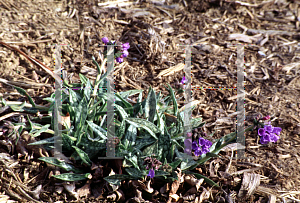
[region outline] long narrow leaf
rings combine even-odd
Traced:
[[[154,90],[150,87],[149,93],[147,99],[146,98],[145,111],[145,117],[149,120],[147,121],[153,122],[155,116],[156,110],[156,96]]]
[[[79,172],[80,173],[81,171],[77,169],[73,166],[69,164],[68,165],[65,161],[61,161],[54,157],[39,157],[41,158],[37,158],[40,160],[56,166],[61,168],[67,171]]]
[[[84,152],[84,151],[79,148],[75,146],[72,147],[76,150],[76,151],[83,162],[89,166],[91,166],[92,163],[90,159],[89,158],[88,154]]]
[[[90,121],[87,121],[88,124],[96,134],[96,135],[102,137],[100,138],[105,139],[107,138],[106,135],[107,133],[104,129]]]
[[[157,133],[158,128],[152,123],[148,121],[143,119],[131,118],[127,118],[126,120],[128,123],[137,127],[145,129],[146,131],[150,133],[150,135],[156,139],[158,139],[154,132],[151,130],[155,130]]]
[[[169,93],[173,102],[174,115],[176,116],[178,113],[178,107],[177,100],[176,100],[174,92],[171,86],[168,84],[169,89]]]
[[[54,177],[61,180],[66,181],[78,181],[82,180],[89,179],[91,175],[90,173],[82,174],[69,173],[66,173],[58,175],[53,175],[53,177]]]
[[[34,108],[35,106],[35,104],[32,98],[29,96],[25,90],[19,87],[15,86],[13,86],[20,94],[27,97],[30,103]]]

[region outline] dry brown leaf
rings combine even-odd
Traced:
[[[39,196],[43,189],[42,190],[42,185],[38,185],[35,190],[34,190],[30,193],[35,197],[33,198],[40,199],[40,196]]]
[[[249,173],[245,172],[243,178],[242,184],[239,192],[238,195],[239,198],[243,198],[247,199],[248,198],[252,195],[260,184],[260,175],[258,174],[253,173]]]
[[[179,112],[182,112],[185,108],[185,106],[190,105],[192,108],[192,106],[196,106],[202,102],[199,100],[195,100],[187,104],[181,108],[180,107]]]
[[[60,124],[66,128],[64,129],[69,129],[71,127],[71,123],[70,116],[69,112],[67,112],[66,116],[61,116],[61,120]]]
[[[196,195],[194,194],[190,195],[188,195],[183,197],[183,201],[184,200],[190,201],[195,200]]]
[[[89,196],[91,192],[90,191],[90,183],[91,185],[90,181],[86,181],[88,182],[82,187],[77,190],[77,193],[80,198],[84,196],[87,197]]]
[[[76,189],[75,182],[64,182],[63,185],[66,190],[73,196],[78,200],[78,193],[74,190]]]
[[[176,197],[172,195],[175,195],[177,192],[179,187],[181,182],[182,182],[183,177],[182,176],[181,170],[180,168],[176,168],[180,171],[179,172],[175,171],[176,174],[177,172],[178,180],[176,180],[172,183],[170,193],[169,191],[169,196],[168,203],[171,203],[172,199],[172,198]]]
[[[153,188],[152,189],[150,185],[151,183],[151,179],[147,182],[145,190],[146,191],[149,193],[153,193],[154,189]]]
[[[203,190],[203,191],[199,197],[199,199],[198,203],[201,203],[205,200],[209,199],[210,195],[210,192],[205,188],[201,186],[201,187]]]
[[[253,36],[249,36],[244,34],[233,33],[235,34],[231,34],[228,36],[228,40],[234,40],[241,41],[247,43],[253,43],[257,42],[257,38]]]
[[[10,197],[6,195],[0,195],[0,203],[6,203],[9,199]]]
[[[120,201],[118,202],[123,202],[125,200],[125,196],[122,190],[118,189],[120,190],[114,191],[114,193],[108,196],[107,197],[108,200],[116,202]]]
[[[285,71],[286,71],[287,74],[290,73],[291,70],[295,68],[296,70],[297,71],[300,67],[300,62],[293,62],[295,63],[290,63],[286,65],[283,65],[285,66],[281,69]]]
[[[160,78],[162,76],[167,76],[179,71],[180,71],[184,68],[184,64],[182,63],[180,63],[175,66],[169,68],[165,70],[164,70],[157,75],[156,78]]]
[[[160,193],[163,194],[170,190],[170,183],[166,183],[163,187],[160,188]]]
[[[185,183],[186,181],[189,185],[194,186],[196,187],[197,191],[198,191],[200,187],[204,180],[203,178],[199,179],[195,178],[193,175],[189,174],[187,175],[184,176]]]

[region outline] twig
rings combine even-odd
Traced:
[[[0,45],[1,44],[6,47],[16,51],[18,52],[27,58],[28,60],[34,64],[38,65],[40,67],[56,80],[56,82],[58,82],[61,86],[62,84],[61,78],[57,75],[48,67],[38,60],[31,57],[20,50],[7,44],[7,43],[0,41]]]
[[[0,116],[0,121],[1,121],[10,117],[15,116],[24,115],[28,115],[26,113],[14,112],[7,114],[1,117]]]
[[[252,29],[248,29],[247,32],[247,34],[261,34],[270,35],[268,36],[273,35],[286,35],[291,36],[295,34],[296,33],[291,32],[276,30],[262,30]]]

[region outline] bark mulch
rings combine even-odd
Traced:
[[[0,201],[37,202],[106,202],[110,200],[125,202],[258,202],[300,202],[300,99],[300,28],[300,2],[295,0],[270,0],[266,1],[254,0],[219,0],[113,1],[53,1],[35,1],[1,0],[0,5],[1,14],[0,51],[0,96],[6,100],[22,102],[26,100],[11,85],[23,87],[38,105],[46,105],[42,98],[49,97],[54,91],[54,79],[47,69],[37,65],[31,59],[36,59],[54,71],[54,44],[61,44],[62,70],[70,82],[79,82],[79,72],[93,80],[96,76],[96,68],[92,62],[92,56],[101,61],[98,52],[103,50],[101,37],[130,43],[129,55],[124,62],[115,66],[115,91],[124,91],[132,89],[143,89],[146,94],[150,86],[163,93],[167,92],[164,86],[169,83],[173,88],[184,76],[185,45],[193,45],[191,56],[192,93],[193,99],[199,101],[192,116],[202,116],[206,124],[204,129],[207,134],[214,132],[214,140],[236,130],[237,75],[237,50],[239,45],[244,47],[245,126],[251,125],[251,120],[259,114],[271,116],[272,125],[283,128],[278,142],[264,146],[259,143],[255,132],[245,134],[245,159],[233,159],[236,147],[227,148],[220,152],[221,158],[215,158],[197,167],[195,171],[210,178],[219,184],[222,188],[214,188],[204,182],[200,183],[188,176],[182,175],[182,180],[168,184],[162,184],[158,181],[125,181],[116,192],[112,192],[111,186],[104,181],[71,183],[58,182],[50,176],[60,172],[36,159],[42,156],[52,156],[40,148],[30,148],[27,144],[34,141],[23,132],[16,146],[13,138],[8,139],[4,132],[7,128],[3,127],[5,121],[21,121],[22,113],[14,113],[9,109],[0,108],[0,193]],[[113,161],[102,161],[96,170],[104,176],[109,174],[112,170],[118,173],[118,163]],[[184,105],[184,97],[181,93],[180,105]]]

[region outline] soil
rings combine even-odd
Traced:
[[[143,89],[146,96],[150,85],[157,92],[168,93],[165,87],[168,82],[173,87],[184,77],[184,68],[167,76],[159,74],[164,70],[185,62],[186,58],[183,45],[191,45],[191,70],[192,98],[200,101],[193,113],[193,117],[201,115],[206,123],[204,130],[208,134],[215,132],[212,138],[216,139],[236,130],[236,108],[238,67],[237,46],[243,46],[244,58],[245,127],[249,126],[254,117],[259,114],[263,116],[271,115],[271,125],[282,128],[279,141],[263,146],[258,141],[256,132],[245,132],[245,159],[230,159],[234,152],[230,150],[220,152],[221,157],[212,159],[195,170],[217,182],[222,188],[214,188],[204,182],[200,189],[188,198],[178,198],[178,202],[300,202],[300,136],[300,31],[300,2],[295,0],[271,0],[267,1],[253,0],[236,1],[232,0],[203,0],[189,1],[185,0],[147,1],[94,1],[88,0],[34,1],[4,0],[0,2],[1,16],[0,41],[18,49],[33,58],[38,60],[54,71],[55,63],[54,44],[61,45],[62,68],[69,82],[79,82],[79,72],[92,80],[96,78],[96,68],[92,61],[93,56],[100,62],[99,51],[103,51],[101,38],[107,37],[111,40],[117,40],[130,43],[129,56],[120,64],[116,63],[114,75],[115,90],[119,92],[134,89]],[[21,202],[56,202],[60,201],[95,202],[108,201],[107,195],[110,191],[103,181],[95,182],[80,182],[68,191],[66,184],[48,177],[59,172],[36,159],[46,153],[29,149],[22,154],[22,144],[15,146],[7,140],[3,131],[5,121],[18,121],[21,115],[11,115],[12,110],[0,108],[1,163],[0,197]],[[54,78],[46,71],[33,63],[17,51],[0,43],[0,96],[9,101],[27,101],[11,85],[22,87],[32,97],[36,104],[47,105],[42,99],[51,95],[54,91]],[[129,180],[123,183],[121,188],[124,192],[121,201],[141,202],[143,198],[149,202],[176,202],[176,197],[170,198],[164,194],[160,188],[164,186],[154,179],[151,185],[155,191],[149,195],[144,191],[128,193],[124,191],[138,191]],[[103,166],[104,176],[112,167],[116,173],[118,164],[113,161],[102,161],[99,165]],[[177,195],[187,197],[187,190],[192,188],[184,183],[178,188]],[[81,189],[82,194],[76,200],[75,187],[77,192]],[[184,96],[179,100],[180,108],[184,105]],[[250,174],[252,181],[246,182]],[[259,183],[254,181],[257,174]],[[27,139],[19,141],[26,143]]]

